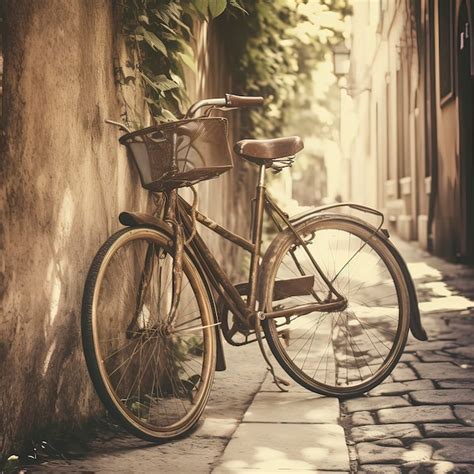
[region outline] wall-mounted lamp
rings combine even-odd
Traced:
[[[349,73],[350,69],[350,50],[346,46],[344,41],[342,41],[333,48],[333,71],[338,81],[338,85],[341,90],[346,90],[349,95],[353,97],[358,95],[363,92],[367,91],[371,91],[371,87],[356,88],[344,85],[348,82],[341,79],[346,77]]]
[[[347,75],[349,73],[350,65],[350,51],[346,46],[344,41],[342,41],[333,48],[333,70],[336,77],[340,78]]]

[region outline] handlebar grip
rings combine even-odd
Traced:
[[[264,98],[259,96],[241,96],[230,94],[225,95],[226,102],[226,106],[231,107],[243,107],[262,106],[264,103]]]

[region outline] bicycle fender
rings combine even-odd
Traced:
[[[120,223],[127,227],[150,226],[157,228],[164,231],[166,233],[171,236],[174,234],[172,227],[163,221],[157,218],[150,214],[139,212],[129,212],[125,211],[120,213],[119,218]]]
[[[119,220],[122,225],[129,227],[147,226],[156,228],[162,231],[171,237],[173,236],[174,232],[172,227],[162,220],[161,220],[150,214],[138,212],[127,212],[125,211],[120,213]],[[188,253],[190,255],[194,265],[198,268],[203,279],[211,304],[214,322],[218,324],[219,320],[215,300],[208,280],[199,262],[192,251]],[[226,370],[226,364],[221,333],[218,325],[215,326],[216,340],[216,371],[222,371]]]
[[[366,213],[382,217],[383,219],[383,215],[377,210],[373,208],[363,205],[348,201],[346,202],[334,203],[311,208],[306,210],[301,213],[294,216],[289,217],[290,222],[294,225],[300,224],[309,217],[315,216],[319,216],[323,217],[329,214],[320,214],[323,212],[334,209],[348,207],[359,211],[363,213]],[[362,221],[356,218],[358,220]]]
[[[410,316],[410,331],[415,338],[421,341],[427,341],[428,337],[426,331],[423,327],[421,320],[421,316],[418,304],[416,289],[412,278],[408,269],[405,261],[397,249],[385,234],[381,235],[385,240],[389,249],[399,265],[406,282],[410,299],[410,306],[412,310]]]
[[[382,239],[393,256],[399,265],[407,285],[409,295],[411,312],[410,313],[410,330],[413,336],[420,341],[424,341],[428,340],[428,336],[422,324],[415,285],[407,267],[406,263],[401,255],[389,238],[389,233],[383,228],[376,234]],[[306,212],[295,219],[291,219],[293,225],[297,228],[304,223],[307,218],[320,219],[334,218],[343,219],[354,222],[360,225],[368,227],[375,232],[376,228],[370,224],[356,217],[342,214],[320,214],[327,208],[317,208]],[[262,267],[270,267],[273,263],[269,257],[272,245],[271,243],[262,262]],[[259,297],[259,301],[263,302],[266,301],[266,289],[260,286]],[[274,240],[278,239],[280,234],[278,234]],[[261,273],[266,274],[265,269]],[[287,230],[281,232],[289,232],[288,228]]]

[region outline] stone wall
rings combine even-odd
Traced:
[[[4,3],[5,26],[4,39],[4,133],[2,144],[0,202],[2,210],[0,234],[1,247],[4,253],[1,261],[0,368],[0,453],[18,448],[20,442],[50,424],[78,425],[101,409],[91,386],[84,362],[80,340],[80,308],[83,285],[89,264],[100,244],[119,227],[117,215],[123,209],[145,210],[149,203],[147,193],[140,188],[138,176],[117,140],[119,132],[104,123],[104,119],[121,117],[120,95],[114,78],[113,59],[121,48],[112,2],[105,0],[42,0],[9,0]],[[202,209],[211,211],[211,216],[237,230],[247,226],[247,215],[241,211],[241,197],[246,195],[246,172],[239,169],[220,180],[202,185]],[[190,95],[212,95],[225,92],[230,84],[226,70],[224,51],[218,45],[210,48],[207,27],[198,34],[200,73]],[[214,246],[222,252],[229,252],[228,246]],[[224,255],[228,268],[233,260]]]

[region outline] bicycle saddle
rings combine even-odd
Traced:
[[[297,136],[292,136],[290,137],[262,140],[255,140],[247,139],[237,142],[234,147],[234,151],[243,158],[258,164],[265,164],[271,161],[293,156],[305,147],[301,138]]]

